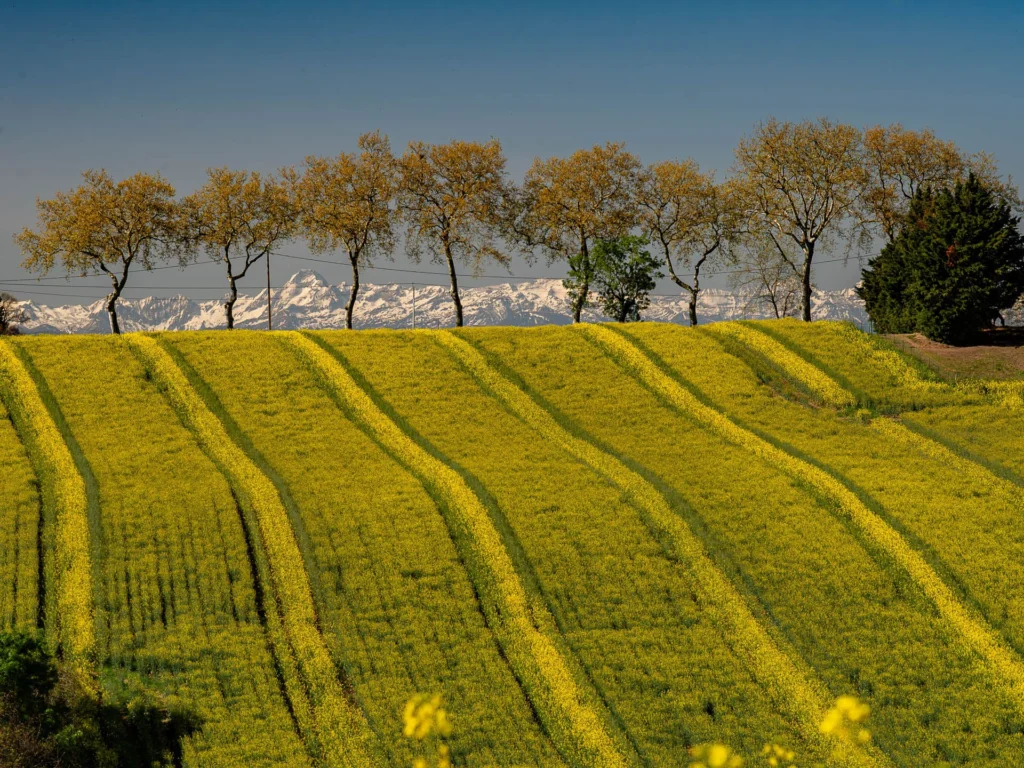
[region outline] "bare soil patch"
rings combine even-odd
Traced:
[[[902,350],[913,355],[949,379],[965,378],[1024,379],[1024,328],[1014,327],[1010,328],[998,328],[987,331],[979,344],[968,346],[952,346],[932,341],[919,334],[893,334],[885,336]]]

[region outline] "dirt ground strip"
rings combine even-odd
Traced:
[[[915,356],[949,379],[965,378],[1024,379],[1024,328],[997,328],[986,333],[983,344],[971,346],[952,346],[932,341],[919,334],[893,334],[886,337],[901,349]]]

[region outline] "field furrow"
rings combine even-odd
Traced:
[[[43,377],[95,476],[98,486],[104,558],[100,564],[102,604],[96,606],[104,624],[97,659],[105,695],[116,697],[139,689],[196,712],[203,728],[184,745],[188,764],[208,766],[306,765],[305,750],[294,729],[275,671],[258,611],[246,540],[230,488],[171,410],[150,377],[121,339],[92,337],[80,339],[36,338],[20,341]]]
[[[52,575],[47,580],[55,593],[51,604],[47,606],[46,626],[55,633],[55,637],[72,670],[86,689],[91,688],[94,669],[96,636],[92,608],[92,566],[90,548],[90,531],[85,483],[67,445],[37,389],[36,385],[12,344],[0,341],[0,387],[5,405],[12,415],[35,466],[42,490],[44,504],[50,511],[43,518],[52,521],[52,565],[45,565]]]
[[[1024,532],[1021,528],[1020,494],[1011,484],[994,482],[989,468],[998,473],[997,463],[951,458],[959,441],[957,432],[946,434],[943,447],[936,439],[922,440],[897,423],[886,423],[866,413],[846,419],[827,409],[811,410],[760,389],[751,370],[739,360],[720,355],[718,347],[705,333],[675,335],[652,329],[639,334],[645,343],[678,371],[685,370],[695,355],[714,361],[711,365],[682,374],[735,418],[824,467],[857,493],[904,536],[954,590],[1004,636],[1018,661],[1024,650],[1024,586]],[[1018,442],[1019,430],[1002,437],[1007,449]],[[951,395],[974,401],[977,391],[964,395]],[[930,406],[928,410],[948,410],[948,406]],[[967,414],[980,406],[964,405]]]
[[[3,501],[0,505],[0,631],[35,629],[41,619],[40,538],[42,532],[41,505],[32,464],[4,405],[3,384],[0,383],[0,496]]]
[[[580,333],[543,329],[529,331],[471,330],[465,336],[512,369],[528,389],[600,442],[640,468],[650,469],[650,481],[666,485],[675,510],[688,519],[717,559],[726,564],[735,581],[760,600],[766,614],[836,695],[854,691],[874,706],[872,729],[879,743],[898,764],[915,764],[918,759],[940,760],[986,752],[994,742],[1020,754],[1012,725],[1018,718],[1016,705],[1005,693],[992,693],[993,679],[978,662],[966,658],[956,636],[912,584],[877,563],[856,532],[804,483],[796,483],[770,461],[761,461],[666,405],[628,376]],[[983,732],[964,732],[962,718],[986,725]],[[692,366],[708,364],[704,357],[693,357]]]
[[[503,645],[505,653],[552,738],[571,762],[581,766],[624,766],[628,764],[593,705],[587,702],[563,655],[539,621],[532,616],[529,598],[500,536],[481,501],[457,472],[422,448],[395,424],[369,397],[333,355],[306,335],[294,334],[286,337],[310,362],[337,399],[353,412],[382,445],[403,461],[443,502],[466,537],[467,565],[476,578],[477,589],[492,618],[492,624]]]
[[[985,622],[972,611],[938,575],[927,561],[888,522],[873,511],[843,483],[817,466],[779,447],[730,420],[725,414],[704,404],[691,392],[668,375],[624,336],[607,328],[594,326],[585,332],[660,396],[724,438],[769,461],[834,501],[860,528],[866,536],[912,578],[914,582],[935,604],[940,614],[959,634],[962,640],[985,660],[1013,696],[1024,714],[1024,663]]]
[[[454,334],[444,333],[437,338],[497,399],[545,438],[551,440],[618,487],[647,518],[657,535],[670,542],[674,554],[687,570],[699,594],[702,607],[709,612],[731,645],[762,686],[767,687],[778,709],[787,711],[798,724],[806,740],[813,743],[824,737],[818,727],[830,703],[823,688],[780,649],[754,616],[735,587],[710,558],[701,542],[653,485],[609,453],[601,450],[588,441],[575,437],[549,413],[492,367],[472,345]],[[872,762],[854,752],[843,757],[851,763]],[[835,752],[844,745],[834,744]]]
[[[307,734],[308,740],[317,744],[319,753],[328,765],[361,767],[370,765],[374,740],[361,711],[347,699],[319,628],[308,576],[288,515],[274,485],[232,439],[219,419],[209,409],[167,350],[153,337],[136,335],[127,339],[128,344],[145,362],[147,369],[165,388],[165,392],[181,418],[192,429],[201,445],[227,475],[235,490],[251,508],[258,528],[260,547],[265,552],[270,579],[261,586],[273,595],[290,651],[281,643],[275,643],[278,659],[287,660],[292,655],[310,704],[314,734]],[[285,678],[290,691],[298,691],[298,682]]]
[[[331,343],[415,436],[477,483],[520,566],[542,594],[567,642],[643,757],[653,765],[688,765],[687,745],[715,739],[758,751],[765,740],[798,743],[802,740],[726,642],[697,597],[698,586],[644,521],[644,515],[618,486],[502,406],[427,333],[351,335],[328,333],[317,336]],[[803,744],[804,752],[815,754],[813,745]]]
[[[398,729],[404,703],[416,692],[441,693],[454,719],[452,746],[462,765],[561,765],[560,759],[538,723],[490,630],[441,513],[422,485],[335,404],[309,368],[279,336],[238,332],[230,335],[175,334],[172,344],[210,387],[223,408],[278,477],[297,508],[319,584],[318,598],[324,606],[321,624],[332,650],[395,764],[412,764],[411,746]]]

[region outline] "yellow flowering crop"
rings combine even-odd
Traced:
[[[459,725],[449,744],[462,761],[470,765],[529,765],[551,767],[563,765],[499,648],[441,511],[420,482],[341,410],[281,334],[237,330],[229,334],[186,332],[165,336],[207,386],[262,459],[276,473],[296,508],[304,553],[314,581],[321,628],[335,660],[371,723],[378,723],[377,735],[394,763],[409,764],[416,750],[391,725],[414,690],[433,690],[458,703]]]
[[[775,446],[752,432],[737,425],[722,413],[702,403],[690,392],[662,371],[634,345],[622,335],[602,326],[587,325],[581,331],[594,340],[652,390],[711,430],[798,478],[838,504],[873,542],[889,555],[913,580],[965,642],[984,659],[1016,701],[1019,708],[1024,712],[1024,665],[995,632],[959,599],[917,551],[910,547],[901,535],[868,507],[848,488],[823,470]]]
[[[219,419],[208,409],[170,355],[153,336],[130,335],[125,340],[147,364],[156,379],[166,387],[167,396],[194,431],[200,443],[226,470],[253,507],[269,562],[272,588],[280,607],[282,624],[310,699],[317,738],[330,764],[349,766],[371,765],[368,753],[372,736],[361,712],[350,705],[340,687],[335,667],[319,630],[308,579],[288,516],[273,484],[231,439]]]
[[[34,485],[35,477],[30,460],[18,436],[0,397],[0,471],[0,539],[0,632],[15,629],[29,629],[35,626],[38,610],[38,545],[40,500]],[[3,390],[0,383],[0,396]]]
[[[431,479],[452,510],[459,515],[475,547],[479,566],[489,574],[482,598],[494,600],[508,625],[506,629],[510,648],[507,655],[520,677],[528,681],[532,699],[553,732],[552,737],[565,743],[567,753],[579,755],[581,762],[596,766],[624,766],[625,761],[595,712],[582,701],[574,678],[556,646],[532,619],[528,599],[510,558],[484,506],[458,473],[423,450],[382,412],[336,360],[316,343],[303,335],[296,333],[288,336],[290,342],[307,357],[338,396],[373,432],[380,441],[420,474]]]
[[[435,343],[438,333],[374,332],[355,334],[329,332],[317,335],[335,347],[368,384],[445,461],[458,465],[484,487],[528,564],[516,566],[536,579],[534,616],[549,612],[558,617],[558,630],[631,737],[653,765],[670,764],[680,758],[693,740],[729,742],[752,749],[767,738],[800,739],[788,711],[777,707],[766,688],[760,687],[699,600],[690,572],[666,552],[660,534],[618,488],[552,440],[546,439],[488,394],[460,363]],[[639,684],[655,669],[653,685]],[[465,708],[460,706],[460,734]]]
[[[692,759],[688,768],[741,768],[744,764],[743,758],[731,750],[728,746],[718,743],[694,746],[690,752]]]
[[[863,725],[870,714],[870,706],[853,696],[846,695],[840,697],[829,711],[820,726],[823,733],[834,734],[849,741],[855,741],[862,744],[870,741],[871,737],[870,733]]]
[[[40,481],[48,486],[55,512],[54,553],[57,597],[55,603],[58,639],[65,655],[80,674],[83,683],[89,684],[95,652],[95,635],[92,610],[92,583],[89,527],[85,484],[70,452],[40,396],[32,379],[10,344],[0,340],[0,384],[10,408],[19,411],[27,432],[26,439],[35,450],[38,462],[42,467]]]
[[[306,749],[292,722],[268,646],[267,634],[281,634],[269,610],[265,627],[259,615],[244,531],[231,489],[216,465],[206,456],[122,339],[104,336],[67,338],[38,336],[20,341],[48,386],[96,481],[102,545],[96,610],[102,632],[100,675],[112,692],[129,683],[196,713],[204,727],[182,745],[193,766],[307,765]],[[279,657],[283,677],[297,678],[287,658]],[[292,695],[295,718],[303,722],[302,702]]]
[[[603,475],[625,492],[634,503],[642,507],[657,527],[669,536],[682,559],[690,568],[707,607],[714,612],[723,629],[750,667],[757,679],[774,691],[777,704],[790,710],[804,726],[804,735],[813,742],[813,728],[825,706],[821,691],[807,679],[790,658],[779,649],[751,613],[733,586],[708,557],[701,543],[653,486],[613,456],[572,435],[526,394],[502,376],[466,341],[451,333],[443,333],[437,338],[448,349],[509,408],[544,437],[558,443],[571,454]]]
[[[738,322],[714,323],[709,327],[710,331],[733,337],[760,353],[779,366],[791,377],[804,385],[828,405],[840,408],[851,406],[856,403],[855,397],[822,371],[799,356],[771,337],[760,331],[757,326]]]

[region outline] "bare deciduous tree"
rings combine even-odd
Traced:
[[[399,202],[407,224],[406,246],[410,255],[417,261],[425,250],[437,262],[447,264],[457,327],[463,326],[463,312],[455,265],[457,259],[470,266],[476,273],[487,259],[507,266],[510,257],[495,246],[495,237],[499,232],[505,197],[509,190],[505,174],[505,159],[500,143],[494,139],[483,144],[454,140],[446,144],[411,143],[399,161],[400,175]]]
[[[110,278],[112,289],[105,300],[112,333],[121,333],[115,307],[127,281],[131,266],[137,262],[149,270],[156,261],[180,254],[181,221],[173,187],[159,175],[140,173],[115,183],[105,170],[88,170],[83,175],[85,183],[70,192],[60,192],[51,200],[37,200],[39,221],[38,232],[27,228],[14,237],[16,242],[27,256],[23,264],[27,269],[45,274],[59,261],[68,274],[103,274]]]
[[[752,137],[741,139],[736,150],[736,179],[751,233],[769,238],[779,255],[801,277],[801,316],[806,322],[811,320],[812,264],[817,247],[841,236],[853,219],[866,185],[860,130],[852,126],[834,123],[825,118],[796,124],[770,119],[756,128]],[[787,242],[799,249],[799,257],[795,260],[786,247]]]
[[[781,258],[775,243],[766,238],[748,237],[733,252],[735,269],[729,274],[729,283],[744,300],[743,312],[759,315],[770,314],[777,318],[796,316],[801,306],[802,284],[799,275],[792,268],[793,255],[788,259]]]
[[[359,137],[359,154],[342,153],[335,158],[307,157],[301,177],[289,170],[286,175],[295,192],[300,229],[308,240],[311,250],[321,253],[344,247],[350,262],[353,276],[350,298],[346,306],[346,327],[351,329],[354,308],[360,286],[359,267],[371,264],[373,256],[379,254],[390,256],[394,249],[397,212],[394,204],[398,187],[398,168],[387,137],[376,131]]]
[[[697,308],[701,276],[713,273],[726,260],[729,243],[736,235],[741,219],[735,185],[731,181],[716,185],[713,173],[702,173],[694,160],[660,162],[650,166],[641,174],[637,190],[640,225],[651,242],[659,248],[672,280],[689,293],[689,318],[691,326],[698,325]],[[689,272],[684,281],[676,266],[684,266]]]
[[[0,293],[0,335],[15,335],[19,334],[19,324],[25,321],[26,317],[16,297],[8,293]]]
[[[225,266],[230,291],[224,303],[228,330],[234,327],[234,306],[238,297],[237,281],[243,278],[254,263],[268,256],[276,245],[292,236],[295,229],[296,216],[294,203],[285,184],[273,175],[263,176],[257,172],[233,171],[227,168],[209,169],[207,183],[182,201],[185,225],[185,237],[190,251],[204,250],[211,259],[221,261]]]

